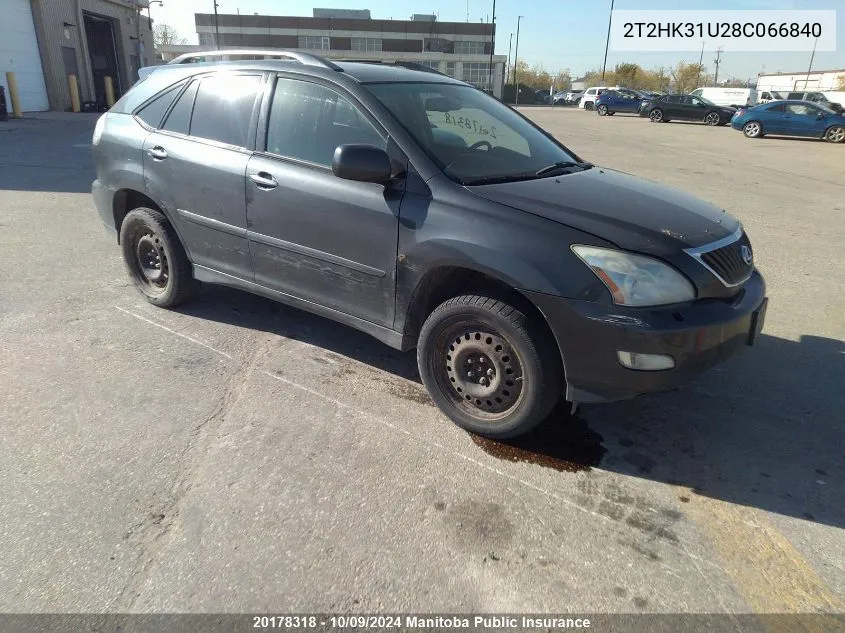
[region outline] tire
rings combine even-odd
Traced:
[[[649,119],[653,122],[658,123],[664,121],[663,112],[660,108],[656,108],[651,110],[649,114]]]
[[[704,120],[705,124],[712,126],[718,126],[722,124],[722,119],[721,115],[717,112],[710,112],[705,115]]]
[[[139,292],[151,303],[160,307],[173,307],[194,298],[199,290],[200,283],[193,278],[191,263],[173,228],[161,211],[142,207],[129,212],[120,227],[120,240],[124,262],[130,276]]]
[[[544,326],[519,309],[503,301],[488,296],[464,295],[449,299],[430,313],[421,330],[417,347],[418,368],[423,382],[437,407],[460,427],[477,434],[496,439],[510,438],[530,431],[548,415],[560,399],[564,380],[557,345]]]
[[[594,108],[594,103],[592,102],[585,102],[584,109],[590,111],[592,111]]]
[[[829,142],[836,143],[842,143],[845,139],[845,126],[839,125],[834,125],[827,130],[824,136],[824,139]]]
[[[747,138],[759,138],[763,136],[762,126],[759,122],[755,121],[749,121],[744,125],[742,129],[744,134]]]
[[[608,109],[606,105],[602,104],[600,104],[597,108],[597,114],[600,116],[604,116],[608,115]]]

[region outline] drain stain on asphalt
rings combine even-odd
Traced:
[[[573,472],[587,471],[600,464],[607,450],[603,445],[603,437],[590,429],[582,418],[571,416],[559,406],[548,418],[530,433],[508,440],[495,440],[471,434],[473,442],[491,456],[508,461],[530,463],[560,471]]]

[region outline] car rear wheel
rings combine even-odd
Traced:
[[[120,241],[125,265],[136,287],[149,302],[160,307],[173,307],[194,297],[201,286],[193,277],[191,264],[174,230],[163,214],[158,210],[140,207],[130,211],[124,219],[120,229]]]
[[[746,123],[743,127],[743,132],[746,137],[751,138],[758,138],[762,136],[762,128],[760,123],[755,121],[751,121]]]
[[[599,116],[606,116],[608,113],[608,109],[606,105],[602,104],[600,104],[597,108],[597,112]]]
[[[663,111],[659,108],[655,108],[649,113],[649,117],[652,122],[662,122],[664,119]]]
[[[586,102],[584,106],[584,109],[590,111],[592,111],[594,108],[594,103],[592,102]]]
[[[419,371],[423,382],[436,405],[459,426],[471,432],[493,438],[507,438],[526,433],[544,419],[559,400],[563,383],[563,373],[555,342],[542,324],[523,311],[501,300],[488,296],[462,295],[448,300],[435,309],[424,323],[418,340],[417,353]]]
[[[845,141],[845,127],[838,125],[837,126],[833,126],[827,130],[824,138],[829,142],[836,143],[840,143]]]
[[[707,125],[712,126],[717,126],[722,123],[721,116],[718,112],[710,112],[705,116],[704,121]]]

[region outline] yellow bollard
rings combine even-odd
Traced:
[[[68,74],[68,80],[72,109],[73,112],[80,112],[81,108],[80,107],[79,91],[77,81],[77,77],[73,74]]]
[[[105,76],[104,81],[106,104],[109,108],[113,106],[115,102],[114,88],[112,78],[109,76]]]
[[[14,72],[10,71],[6,73],[6,77],[13,117],[18,118],[22,118],[22,115],[19,96],[18,88]]]

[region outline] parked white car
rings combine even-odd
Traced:
[[[756,89],[746,88],[732,88],[705,87],[694,90],[691,95],[701,97],[717,105],[734,107],[751,106],[758,103],[758,95]]]
[[[579,108],[587,110],[593,110],[595,106],[595,102],[600,94],[605,90],[609,89],[612,87],[602,86],[592,87],[585,90],[578,103]]]
[[[758,103],[767,103],[774,100],[781,100],[785,99],[782,93],[772,90],[763,90],[758,92]]]

